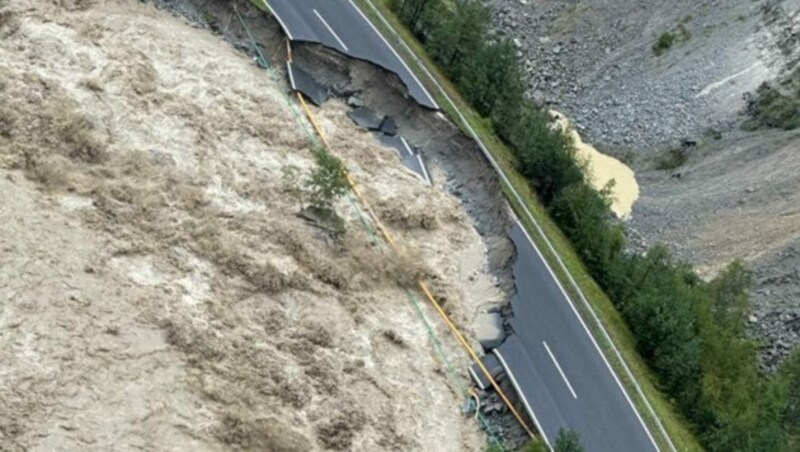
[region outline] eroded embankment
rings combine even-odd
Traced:
[[[307,71],[317,80],[330,88],[331,94],[351,104],[365,105],[383,114],[389,115],[397,122],[399,133],[413,145],[420,148],[431,170],[435,188],[449,192],[459,200],[481,240],[465,243],[469,250],[461,259],[462,273],[468,276],[459,299],[447,298],[448,308],[455,321],[474,339],[473,333],[479,326],[481,313],[489,309],[502,307],[508,313],[509,301],[515,290],[511,268],[515,255],[514,247],[508,235],[512,225],[512,215],[503,195],[496,175],[474,142],[466,137],[442,115],[422,108],[404,97],[405,88],[397,77],[366,62],[349,59],[331,50],[316,45],[292,45],[293,64]],[[527,436],[510,414],[506,412],[492,420],[500,434],[513,443],[521,444]],[[273,66],[284,68],[287,51],[279,44],[271,43],[263,49]],[[410,203],[423,209],[430,215],[441,207],[427,199],[395,197],[398,206]],[[233,26],[219,29],[228,39],[248,45],[246,37]],[[318,112],[323,119],[336,109],[347,111],[342,102],[334,101],[327,104]],[[349,148],[352,137],[346,134],[337,134],[333,148]],[[461,370],[470,362],[465,354],[458,354],[451,357]],[[222,10],[217,16],[217,23],[231,24]],[[449,332],[440,329],[439,337],[449,341]],[[398,226],[400,236],[408,237],[401,222]],[[430,257],[432,251],[423,244],[422,253]],[[378,142],[370,133],[363,131],[373,143]],[[384,155],[396,159],[393,152],[387,149]]]
[[[319,82],[329,86],[335,96],[347,99],[352,104],[368,106],[383,115],[390,115],[398,124],[398,132],[414,146],[419,147],[429,166],[435,187],[450,193],[458,199],[465,210],[473,227],[479,232],[482,241],[473,247],[470,259],[479,263],[484,272],[474,272],[465,286],[465,298],[458,300],[469,313],[466,317],[455,311],[454,318],[461,327],[470,332],[477,328],[481,314],[493,308],[500,309],[507,315],[511,315],[509,301],[516,291],[511,267],[516,257],[516,251],[509,235],[514,222],[512,213],[505,199],[497,176],[474,141],[466,137],[440,113],[424,109],[403,97],[404,90],[397,77],[367,63],[346,59],[334,51],[317,46],[295,45],[293,49],[293,63],[308,70]],[[527,435],[508,411],[501,409],[501,413],[491,416],[490,422],[497,433],[512,445],[522,445],[527,439]],[[426,204],[427,211],[434,211],[439,207],[434,204]],[[471,363],[465,358],[459,362],[465,366]],[[347,137],[342,137],[342,145],[346,146]],[[326,107],[322,111],[323,116],[330,108]],[[512,393],[510,386],[506,391]]]

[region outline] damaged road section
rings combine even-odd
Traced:
[[[658,450],[653,439],[575,308],[521,224],[517,222],[512,228],[510,236],[517,249],[517,257],[513,269],[517,292],[511,299],[513,315],[509,321],[513,332],[500,347],[493,350],[537,426],[547,438],[553,441],[561,428],[569,428],[578,432],[590,451],[635,451]]]
[[[316,106],[319,107],[329,98],[328,89],[324,86],[316,81],[311,75],[301,68],[289,61],[287,64],[287,70],[292,90],[300,92]]]
[[[405,139],[397,134],[397,126],[395,120],[390,116],[381,114],[369,108],[360,106],[347,113],[348,117],[358,126],[375,132],[381,144],[395,150],[405,166],[410,169],[429,185],[433,183],[419,148],[411,147]],[[316,80],[313,76],[293,62],[287,61],[287,72],[292,90],[301,93],[316,106],[320,106],[329,99],[329,88]]]
[[[426,165],[418,148],[413,147],[401,136],[397,135],[397,126],[394,119],[389,116],[380,114],[374,110],[366,107],[358,107],[351,111],[347,114],[357,126],[367,129],[376,133],[380,143],[387,147],[394,149],[398,154],[404,165],[422,178],[428,185],[432,185],[433,183]]]
[[[379,138],[380,142],[386,146],[391,147],[398,152],[404,165],[423,178],[428,185],[432,185],[432,180],[420,153],[416,148],[412,148],[404,138],[399,136],[391,136],[384,133],[380,133]]]
[[[358,126],[367,129],[376,133],[380,143],[387,147],[394,149],[398,154],[403,164],[419,176],[429,185],[433,184],[430,174],[418,148],[410,146],[408,142],[401,136],[397,135],[397,127],[395,121],[392,117],[380,114],[374,110],[366,107],[358,107],[346,114]]]
[[[486,352],[497,359],[506,377],[498,379],[501,387],[512,386],[531,417],[544,421],[536,423],[546,440],[553,442],[561,427],[577,430],[589,450],[658,450],[653,438],[570,300],[503,198],[500,182],[487,156],[474,141],[466,137],[443,116],[399,98],[399,91],[392,88],[391,77],[381,77],[375,66],[340,58],[344,53],[334,47],[298,46],[294,55],[339,96],[352,99],[358,93],[359,101],[347,103],[360,108],[366,105],[374,111],[363,126],[375,132],[388,114],[393,118],[402,136],[423,148],[436,177],[445,177],[443,187],[461,201],[483,239],[487,270],[494,276],[491,285],[474,285],[471,296],[485,300],[474,316],[456,320],[474,327]],[[507,423],[511,418],[504,411],[496,393],[482,389],[477,394],[479,409],[491,419],[493,433],[511,444],[517,443],[519,426]],[[498,309],[507,313],[507,300],[512,299],[510,320],[501,327],[495,316],[488,315]],[[475,381],[478,388],[486,387],[485,382]],[[494,374],[497,364],[487,363]],[[503,342],[504,334],[510,330],[512,334]]]
[[[370,62],[397,75],[408,89],[408,94],[420,105],[429,109],[438,110],[439,106],[401,58],[356,6],[349,0],[332,0],[324,1],[302,0],[267,0],[267,5],[280,24],[289,39],[294,42],[307,42],[320,44],[354,58]]]

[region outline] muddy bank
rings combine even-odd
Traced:
[[[602,153],[589,144],[584,142],[578,131],[574,129],[568,118],[557,112],[551,111],[552,115],[556,118],[556,122],[572,139],[576,154],[576,158],[586,165],[587,176],[592,187],[599,191],[610,188],[611,208],[618,218],[625,219],[629,218],[634,204],[639,196],[639,187],[632,169],[614,157]]]

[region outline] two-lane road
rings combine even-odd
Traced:
[[[517,224],[510,233],[518,254],[513,270],[517,293],[512,300],[514,316],[511,323],[514,333],[494,352],[514,384],[521,399],[548,442],[553,444],[560,428],[572,429],[578,432],[587,451],[610,452],[649,452],[658,449],[648,429],[563,288],[521,225]],[[355,58],[369,61],[397,74],[408,88],[411,97],[425,107],[439,109],[436,103],[400,57],[351,0],[266,0],[290,40],[319,43]]]
[[[430,109],[439,109],[438,104],[392,47],[351,0],[267,0],[267,5],[277,19],[289,39],[293,41],[317,43],[336,50],[351,57],[370,62],[398,75],[407,88],[410,96],[419,104]]]
[[[511,237],[517,249],[517,259],[512,270],[517,291],[512,300],[513,317],[510,322],[514,333],[493,353],[499,358],[538,426],[552,444],[561,428],[569,428],[578,432],[587,451],[642,452],[659,450],[627,394],[600,350],[578,312],[524,229],[519,222],[512,228]]]

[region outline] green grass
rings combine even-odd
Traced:
[[[683,451],[702,451],[701,447],[686,422],[659,390],[656,378],[636,351],[635,340],[621,316],[607,296],[591,277],[569,241],[553,221],[525,178],[516,169],[516,160],[510,149],[505,146],[494,133],[488,121],[476,113],[463,99],[455,88],[431,60],[422,46],[390,11],[387,0],[376,0],[374,4],[391,24],[393,29],[397,32],[442,86],[494,157],[541,227],[592,306],[633,373],[678,450]],[[524,224],[565,288],[573,299],[601,347],[634,401],[662,450],[669,450],[668,446],[632,385],[612,349],[591,319],[591,314],[579,300],[577,295],[552,254],[511,193],[510,187],[504,184],[503,188],[511,205],[518,213]],[[451,106],[427,78],[424,72],[402,46],[394,45],[395,49],[405,57],[406,61],[440,104],[444,112],[463,132],[468,134],[467,129]],[[354,0],[391,42],[395,37],[377,17],[370,7],[367,0]]]

